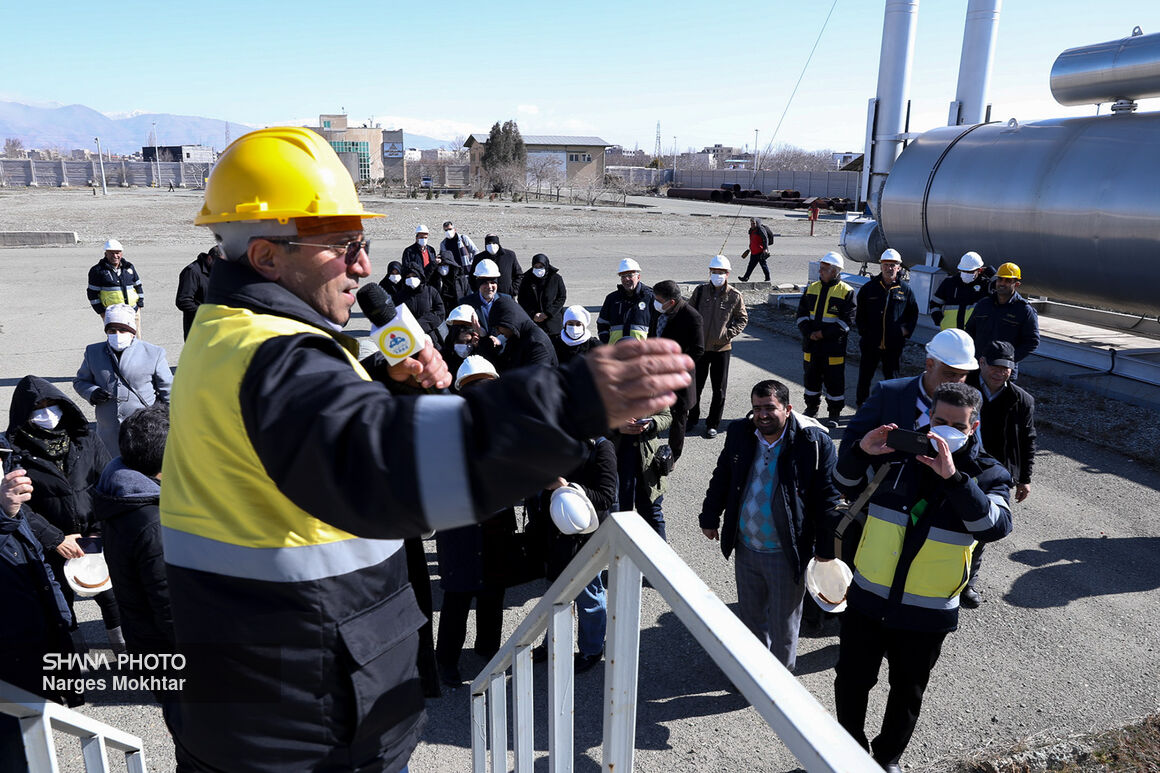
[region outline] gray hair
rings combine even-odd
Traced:
[[[250,241],[255,238],[271,237],[278,238],[293,238],[299,234],[294,220],[288,220],[284,225],[276,220],[254,220],[213,224],[211,228],[217,241],[222,249],[226,260],[235,261],[245,260]]]

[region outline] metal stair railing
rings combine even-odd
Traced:
[[[580,592],[606,565],[609,569],[607,630],[604,686],[602,771],[627,773],[633,769],[636,720],[642,576],[647,578],[701,645],[807,770],[852,773],[882,769],[661,538],[634,512],[619,512],[606,520],[471,684],[472,773],[486,773],[489,750],[492,771],[506,771],[508,747],[506,681],[507,669],[512,669],[514,759],[516,773],[533,772],[533,693],[531,648],[542,632],[548,631],[548,773],[570,773],[573,769],[573,618],[570,605]]]
[[[127,773],[146,773],[143,743],[141,739],[86,716],[74,710],[42,698],[4,681],[0,681],[0,712],[19,719],[27,763],[32,773],[55,773],[59,770],[53,733],[57,731],[77,737],[80,741],[85,769],[89,773],[105,773],[109,772],[108,749],[124,753]]]

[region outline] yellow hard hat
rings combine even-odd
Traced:
[[[1019,266],[1012,262],[1006,262],[999,267],[997,274],[997,278],[1014,279],[1021,280],[1021,271]]]
[[[302,127],[272,127],[258,130],[241,136],[223,151],[207,180],[204,204],[194,223],[205,226],[221,223],[260,220],[276,220],[284,224],[292,218],[323,217],[354,217],[371,218],[385,216],[364,211],[350,174],[328,142],[317,133]]]

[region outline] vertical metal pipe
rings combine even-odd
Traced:
[[[95,140],[97,148],[101,177],[102,194],[107,196],[107,190],[105,173],[103,159],[99,137],[98,136]]]
[[[898,136],[903,134],[915,41],[919,0],[886,0],[877,86],[877,115],[873,134],[869,172],[868,198],[874,212],[878,212],[882,186],[902,148],[902,141]]]
[[[966,16],[956,94],[956,102],[952,107],[952,115],[948,125],[970,125],[984,122],[987,111],[987,102],[1002,0],[969,0]]]

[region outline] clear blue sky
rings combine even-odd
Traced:
[[[347,112],[355,123],[373,117],[385,127],[448,139],[514,117],[525,134],[595,134],[615,143],[652,151],[658,119],[665,152],[710,144],[752,145],[756,128],[766,147],[830,6],[830,0],[613,2],[342,2],[180,0],[173,2],[13,4],[4,12],[8,34],[29,30],[27,46],[12,40],[0,58],[0,99],[37,104],[83,104],[105,113],[160,112],[211,117],[255,125],[313,121],[319,113]],[[992,118],[1025,120],[1091,113],[1092,108],[1065,108],[1052,101],[1047,83],[1051,63],[1067,47],[1127,37],[1135,24],[1160,33],[1160,3],[1156,0],[1004,0],[991,90]],[[814,149],[862,150],[867,101],[875,91],[884,3],[873,0],[840,0],[776,140]],[[912,131],[943,125],[955,90],[966,0],[921,0],[912,89]],[[1156,99],[1141,106],[1157,110]]]

